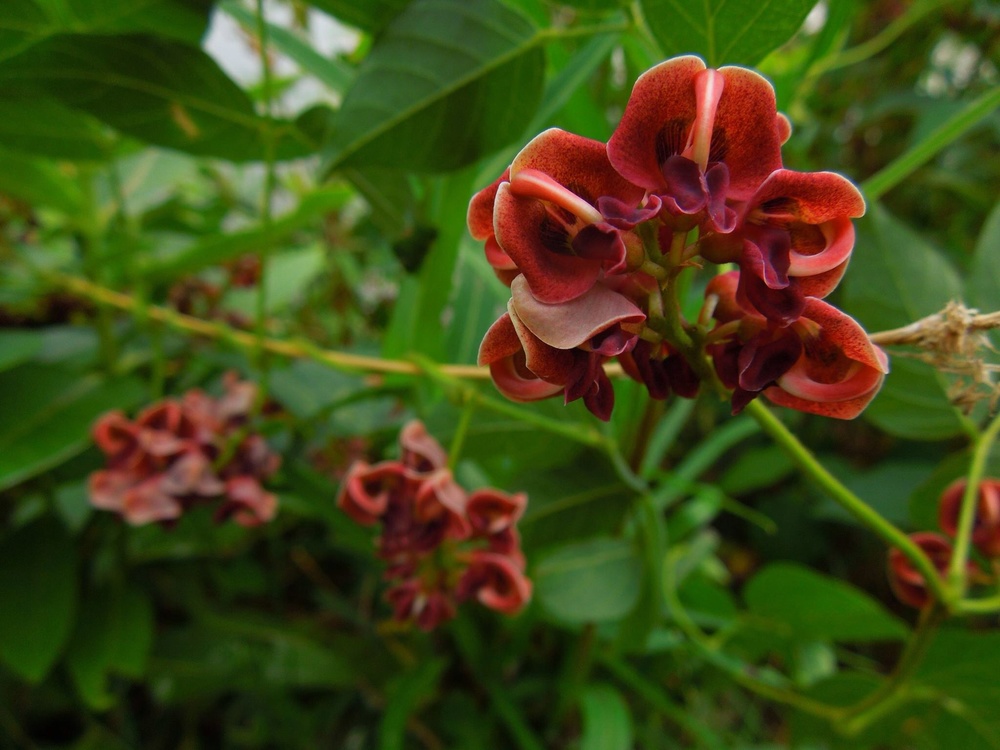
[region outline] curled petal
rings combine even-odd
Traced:
[[[216,522],[232,517],[235,522],[246,527],[258,526],[273,519],[277,511],[278,501],[274,494],[266,492],[255,478],[244,476],[229,478],[225,484],[226,500],[215,513]]]
[[[447,466],[447,455],[436,439],[429,434],[423,424],[417,420],[412,420],[405,425],[400,432],[399,439],[401,451],[401,460],[404,466],[420,474],[425,474]]]
[[[528,329],[543,342],[557,349],[570,349],[580,346],[598,334],[617,324],[627,323],[634,324],[643,322],[646,316],[636,305],[622,295],[602,285],[594,285],[585,294],[561,304],[548,304],[537,299],[533,294],[526,280],[521,277],[512,282],[512,309]]]
[[[488,330],[480,347],[478,361],[479,365],[489,365],[492,379],[500,392],[514,401],[527,402],[548,398],[562,391],[565,382],[574,366],[573,353],[549,348],[521,324],[521,335],[529,342],[526,348],[514,325],[511,313],[506,313]],[[527,362],[529,350],[534,366],[556,378],[552,381],[546,380],[530,368]]]
[[[530,601],[532,590],[531,582],[513,561],[503,555],[492,552],[477,550],[472,556],[469,566],[460,580],[456,590],[456,595],[459,601],[474,597],[485,606],[508,615],[516,614]]]
[[[94,425],[92,433],[96,444],[112,461],[136,448],[139,429],[121,411],[115,410],[102,415]]]
[[[889,551],[888,560],[888,575],[891,588],[901,602],[916,608],[921,608],[930,603],[931,599],[923,576],[899,549],[894,548]],[[928,556],[936,569],[942,574],[947,571],[952,553],[952,546],[948,540],[937,534],[929,532],[918,532],[910,535],[910,539]]]
[[[531,170],[544,174],[556,184],[568,188],[595,211],[598,199],[604,196],[610,196],[632,206],[638,206],[644,196],[644,190],[617,172],[608,158],[607,148],[604,143],[553,128],[543,132],[530,141],[513,160],[510,170],[511,181],[515,183],[525,171]]]
[[[992,478],[982,478],[979,487],[971,540],[984,556],[991,558],[1000,557],[1000,479]],[[959,517],[967,483],[965,478],[960,478],[948,486],[941,495],[938,520],[941,528],[948,535],[954,537],[957,533]]]
[[[765,391],[765,395],[775,403],[802,411],[843,419],[854,419],[877,394],[888,368],[888,359],[882,350],[872,345],[863,329],[850,317],[825,302],[809,298],[803,317],[818,325],[818,334],[805,336],[802,355],[791,369],[778,379],[776,386]]]
[[[126,491],[136,484],[138,480],[133,474],[124,471],[106,470],[100,470],[91,474],[88,482],[90,503],[95,507],[104,510],[121,512],[124,505],[124,498]]]
[[[211,461],[202,452],[195,450],[186,452],[174,461],[164,472],[161,483],[161,488],[170,495],[181,497],[189,495],[196,495],[202,497],[212,497],[222,494],[226,486],[216,474]]]
[[[467,500],[466,492],[455,482],[449,469],[439,469],[422,481],[414,499],[414,518],[418,523],[429,524],[443,523],[445,538],[462,539],[468,537],[470,530],[465,511]]]
[[[399,462],[385,462],[372,466],[362,461],[356,461],[348,470],[341,485],[336,504],[355,521],[364,525],[372,525],[388,510],[391,496],[404,486],[406,468]]]
[[[535,296],[545,302],[558,303],[578,297],[592,287],[600,274],[602,265],[599,259],[580,258],[572,254],[570,233],[564,226],[553,218],[543,203],[531,198],[520,198],[513,194],[508,183],[503,183],[498,191],[494,218],[497,241],[525,277]]]
[[[469,496],[466,506],[466,515],[474,533],[480,535],[491,535],[496,534],[514,525],[523,514],[527,504],[527,495],[523,493],[509,494],[493,489],[488,488],[475,491]]]
[[[493,235],[493,221],[494,203],[500,184],[509,180],[509,168],[503,174],[492,183],[475,194],[470,202],[467,215],[468,227],[473,238],[477,240],[485,240]]]
[[[751,200],[751,215],[760,214],[770,219],[784,222],[797,221],[817,225],[838,218],[859,218],[865,214],[865,201],[857,188],[843,176],[830,172],[801,172],[785,169],[777,169],[761,184]]]
[[[183,512],[183,506],[177,498],[164,491],[161,475],[155,475],[127,489],[124,495],[121,512],[124,519],[131,525],[140,525],[157,521],[171,521],[180,517]]]

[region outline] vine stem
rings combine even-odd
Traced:
[[[1000,433],[1000,414],[998,414],[978,439],[970,465],[960,511],[954,547],[948,570],[948,583],[959,599],[964,595],[967,585],[967,565],[970,552],[970,546],[979,496],[979,485],[983,477],[991,450]]]
[[[925,656],[940,623],[947,613],[938,603],[922,610],[916,630],[907,643],[905,648],[891,675],[880,686],[859,702],[847,708],[842,717],[841,730],[848,736],[855,736],[861,732],[884,712],[886,705],[893,705],[895,701],[906,698],[905,686]]]
[[[221,322],[203,320],[162,306],[144,304],[131,295],[113,290],[84,278],[56,272],[39,272],[50,284],[91,301],[127,312],[138,318],[142,315],[175,330],[224,342],[251,353],[258,344],[257,334],[240,330]],[[268,352],[290,358],[309,359],[334,368],[354,373],[417,375],[426,374],[426,368],[411,361],[359,355],[336,350],[323,349],[303,338],[275,338],[265,337],[258,342]],[[475,365],[441,364],[435,368],[448,377],[470,380],[485,380],[490,378],[489,368]],[[611,364],[604,368],[610,378],[622,375],[621,365]]]
[[[837,503],[889,545],[898,548],[922,575],[928,588],[936,600],[951,606],[956,599],[950,589],[944,583],[930,559],[906,534],[884,518],[845,486],[822,465],[809,450],[771,411],[757,399],[747,405],[746,410],[769,436],[779,445],[800,469],[826,492]]]

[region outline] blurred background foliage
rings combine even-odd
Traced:
[[[909,674],[893,673],[916,619],[888,593],[884,545],[810,485],[748,415],[734,418],[713,398],[652,404],[633,382],[616,382],[618,408],[605,430],[577,404],[503,405],[486,383],[443,376],[434,363],[468,364],[508,296],[464,227],[469,197],[499,174],[524,142],[549,125],[607,140],[638,74],[669,55],[696,52],[713,64],[756,65],[771,79],[795,130],[783,153],[790,169],[839,171],[862,185],[870,204],[838,303],[873,332],[907,324],[957,298],[984,311],[1000,310],[999,7],[989,0],[771,0],[754,3],[584,0],[272,0],[259,7],[240,0],[4,0],[0,22],[0,747],[47,747],[641,748],[1000,748],[1000,639],[993,616],[948,623],[928,639]],[[400,426],[417,415],[445,445],[459,434],[458,480],[530,494],[522,529],[536,601],[517,619],[472,610],[430,635],[391,623],[369,534],[333,507],[339,479],[352,459],[389,456]],[[277,520],[259,529],[213,525],[209,514],[190,513],[174,527],[131,528],[88,505],[86,477],[103,464],[89,434],[95,418],[199,387],[215,392],[231,369],[267,388],[262,430],[285,463],[270,486],[282,503]],[[893,374],[865,417],[849,424],[791,413],[781,417],[846,485],[905,530],[934,528],[939,490],[964,471],[987,400],[969,396],[970,412],[953,407],[957,379],[913,358],[893,356]],[[331,366],[326,350],[422,364],[418,374]],[[702,643],[685,636],[690,621],[712,635]],[[279,352],[254,343],[265,338],[292,344]]]

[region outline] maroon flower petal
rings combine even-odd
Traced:
[[[363,525],[372,525],[388,510],[391,496],[405,485],[405,467],[399,462],[384,462],[371,466],[362,461],[356,461],[349,469],[342,482],[336,504],[355,521]]]
[[[427,431],[423,424],[417,420],[412,420],[405,425],[400,432],[399,439],[401,451],[401,460],[404,466],[420,474],[425,474],[447,466],[447,454],[437,441]]]
[[[729,186],[727,196],[730,200],[746,201],[770,174],[781,167],[779,131],[775,124],[777,115],[774,90],[770,83],[756,72],[741,67],[723,67],[718,71],[726,82],[715,114],[709,162],[725,162],[729,171]]]
[[[497,192],[501,183],[509,180],[509,168],[492,183],[475,194],[470,202],[467,215],[468,227],[473,238],[477,240],[485,240],[494,234],[493,223],[494,204]]]
[[[579,296],[593,286],[601,272],[601,261],[577,257],[572,253],[570,232],[549,211],[541,201],[531,198],[519,198],[510,191],[510,183],[503,183],[497,195],[495,217],[496,236],[499,244],[520,270],[537,298],[550,303],[564,302]]]
[[[670,59],[643,73],[635,83],[621,120],[607,145],[607,154],[614,167],[625,179],[648,190],[656,190],[663,186],[662,166],[669,157],[680,154],[687,148],[690,130],[696,118],[697,107],[694,80],[697,74],[706,69],[703,60],[692,55]]]
[[[477,550],[472,556],[469,566],[463,575],[456,589],[456,596],[461,601],[473,597],[485,606],[508,615],[517,614],[530,600],[532,592],[532,583],[508,557],[496,553]]]
[[[553,128],[543,132],[530,141],[513,160],[510,171],[512,181],[525,170],[536,170],[546,175],[556,183],[569,189],[595,209],[601,196],[609,196],[633,207],[640,205],[645,193],[644,189],[625,178],[611,165],[605,143]]]
[[[237,524],[247,527],[253,527],[271,521],[276,514],[278,505],[277,497],[273,494],[266,492],[257,480],[251,477],[239,476],[227,480],[225,487],[226,501],[220,506],[215,515],[215,519],[218,523],[231,517]]]
[[[482,536],[494,535],[514,525],[523,514],[527,504],[527,495],[523,493],[509,494],[490,488],[478,490],[469,495],[465,511],[474,534]]]

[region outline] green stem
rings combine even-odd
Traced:
[[[830,71],[835,70],[865,61],[887,48],[901,35],[925,16],[953,0],[936,0],[925,4],[916,3],[902,16],[896,19],[873,37],[851,48],[829,56],[817,62],[809,72],[811,78]]]
[[[609,654],[602,654],[599,658],[600,663],[616,678],[634,693],[648,702],[658,711],[681,728],[692,738],[698,740],[699,746],[713,750],[725,750],[725,746],[720,738],[701,723],[694,720],[684,709],[679,706],[657,685],[645,677],[620,658]]]
[[[924,552],[903,532],[884,518],[846,487],[824,467],[793,433],[758,400],[753,400],[745,409],[805,474],[817,484],[837,503],[889,545],[898,548],[922,575],[929,590],[939,602],[949,604],[954,600],[950,591],[944,584],[934,565]]]
[[[737,684],[764,698],[793,707],[804,712],[835,722],[842,716],[842,709],[807,697],[796,692],[755,678],[719,651],[718,647],[708,635],[703,632],[690,616],[678,598],[674,581],[673,560],[669,555],[664,565],[664,591],[666,604],[675,621],[692,643],[706,658],[709,663],[724,670]]]
[[[971,538],[978,508],[979,486],[983,478],[990,453],[1000,431],[1000,414],[998,414],[979,438],[975,447],[970,465],[960,511],[953,552],[948,569],[948,582],[957,599],[963,597],[967,587],[968,560],[970,552]]]
[[[847,708],[840,724],[841,731],[848,736],[857,735],[884,713],[886,705],[895,705],[899,701],[908,699],[907,687],[910,679],[923,660],[937,630],[946,613],[941,606],[932,606],[923,610],[915,632],[907,643],[905,649],[891,675],[875,690],[859,702]]]
[[[861,184],[862,190],[869,202],[876,200],[898,184],[938,152],[989,115],[1000,105],[1000,88],[994,87],[975,99],[935,129],[923,140]]]
[[[462,410],[459,421],[449,447],[448,460],[448,468],[453,471],[457,464],[467,434],[474,408],[472,400],[467,398],[465,391],[463,389],[462,398]]]

